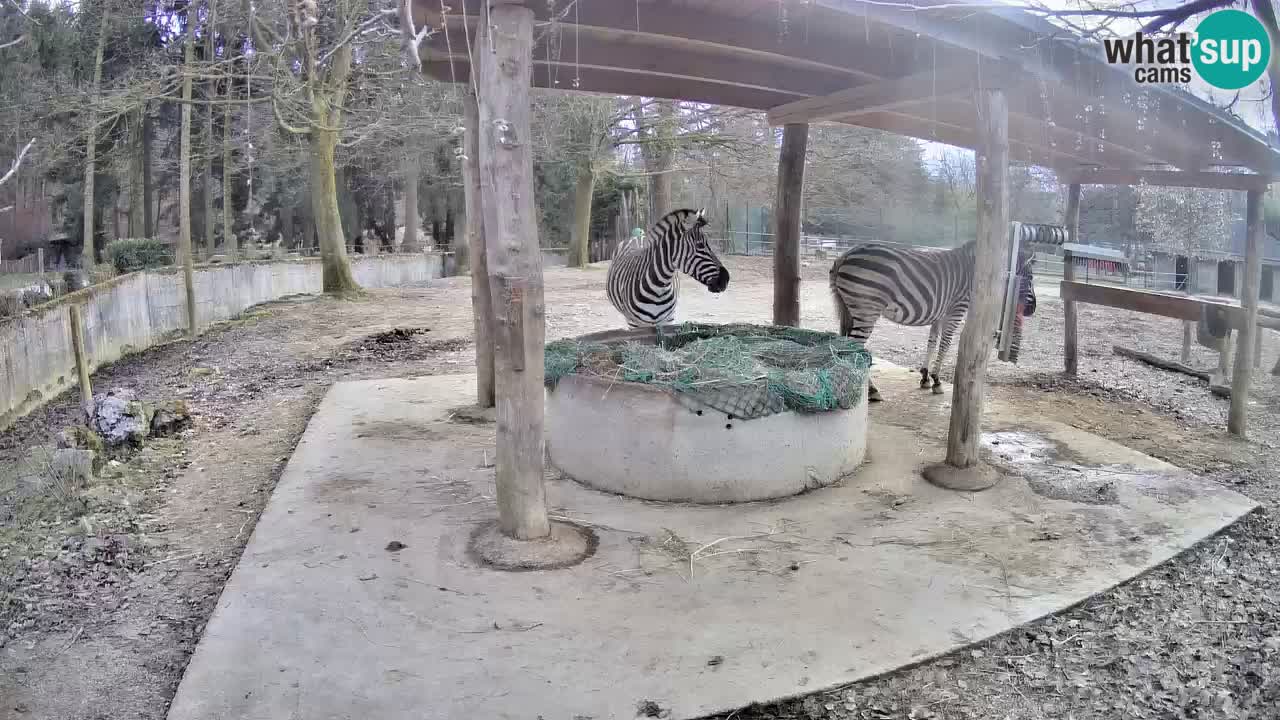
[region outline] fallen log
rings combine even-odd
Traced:
[[[1117,355],[1137,360],[1161,369],[1176,372],[1195,377],[1206,382],[1210,382],[1210,373],[1206,371],[1201,371],[1179,362],[1165,359],[1157,356],[1121,346],[1115,344],[1112,351]]]

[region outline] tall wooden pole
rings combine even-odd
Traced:
[[[1263,218],[1263,190],[1250,190],[1247,194],[1246,220],[1247,224],[1247,244],[1244,276],[1240,296],[1246,319],[1238,332],[1238,342],[1231,385],[1232,390],[1228,420],[1228,432],[1233,435],[1242,436],[1246,435],[1248,398],[1253,368],[1252,352],[1259,329],[1257,325],[1261,270],[1260,252],[1265,229]]]
[[[186,17],[187,35],[184,44],[184,55],[180,133],[180,181],[179,185],[180,223],[178,254],[182,263],[186,305],[187,327],[189,337],[194,338],[197,333],[196,303],[194,289],[193,250],[191,223],[191,164],[192,144],[191,140],[192,86],[195,28],[197,17],[194,2],[188,4]]]
[[[495,407],[494,368],[494,321],[492,297],[490,291],[479,172],[479,110],[474,92],[469,86],[463,94],[465,131],[463,164],[464,194],[466,209],[466,232],[469,257],[469,270],[472,283],[472,305],[474,322],[477,383],[477,405],[483,408]],[[416,198],[412,206],[416,226]],[[406,219],[406,240],[411,236]],[[406,199],[406,208],[411,206]]]
[[[90,380],[90,372],[84,338],[83,321],[81,307],[73,304],[69,308],[69,318],[73,351],[76,363],[81,399],[81,406],[86,415],[92,415],[94,408],[94,404]]]
[[[800,318],[800,262],[801,216],[808,129],[808,124],[792,123],[784,126],[778,169],[775,208],[774,279],[773,324],[787,326],[798,326]]]
[[[1009,231],[1008,162],[1009,156],[1007,99],[1002,89],[979,90],[977,101],[977,132],[978,146],[976,156],[977,236],[975,254],[974,295],[959,343],[952,402],[946,461],[952,467],[963,469],[977,465],[979,458],[979,438],[984,398],[986,367],[993,344],[993,335],[1000,310],[1003,283],[1002,272],[1008,252]]]
[[[491,0],[490,18],[479,41],[478,125],[481,198],[489,277],[495,316],[495,369],[497,409],[497,498],[500,528],[507,537],[523,540],[547,537],[550,533],[543,480],[544,436],[544,293],[533,186],[529,92],[531,76],[534,13],[529,7]]]
[[[1065,300],[1064,305],[1064,370],[1067,375],[1073,376],[1078,373],[1077,317],[1077,308],[1074,300]],[[1069,243],[1078,243],[1081,184],[1073,183],[1068,186],[1067,206],[1064,219]],[[1063,250],[1064,280],[1069,282],[1075,280],[1074,261],[1071,250]]]

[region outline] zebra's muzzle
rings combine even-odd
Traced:
[[[725,268],[721,267],[717,276],[705,285],[713,293],[721,293],[726,289],[729,283],[730,277],[729,271]]]

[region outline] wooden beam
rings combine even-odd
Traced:
[[[497,433],[496,478],[500,529],[506,536],[522,541],[550,536],[543,479],[544,439],[544,292],[534,193],[529,93],[533,34],[533,13],[529,8],[505,3],[492,6],[488,25],[482,33],[478,77],[479,176],[491,295],[496,316],[495,363]]]
[[[543,33],[536,42],[533,53],[535,84],[574,90],[576,76],[583,68],[612,69],[631,74],[644,74],[667,78],[672,82],[696,79],[706,82],[772,91],[795,97],[834,92],[866,80],[862,75],[820,66],[798,66],[781,61],[776,57],[731,52],[722,47],[690,43],[661,36],[638,36],[617,31],[597,30],[573,34],[572,39],[561,33]],[[448,33],[437,33],[425,42],[420,51],[420,60],[449,62],[451,58],[456,67],[467,63],[466,48],[475,46],[475,33],[481,22],[476,18],[466,29],[451,26]]]
[[[568,14],[563,13],[564,3],[530,2],[540,24],[557,23],[567,49],[574,33],[622,32],[637,38],[660,38],[665,42],[679,42],[691,47],[717,48],[740,57],[753,56],[799,67],[846,72],[866,80],[872,80],[912,70],[907,57],[893,56],[891,44],[883,34],[871,37],[865,48],[860,40],[858,53],[849,53],[848,36],[843,32],[832,33],[812,25],[803,31],[779,32],[777,13],[758,13],[753,17],[734,17],[725,13],[664,0],[660,3],[578,2]],[[448,26],[451,30],[465,12],[467,24],[473,27],[482,21],[485,0],[451,0]],[[434,27],[441,27],[439,0],[412,0],[421,6]]]
[[[1261,245],[1266,232],[1263,216],[1264,189],[1253,189],[1248,191],[1246,212],[1247,234],[1246,258],[1243,284],[1240,295],[1244,319],[1239,333],[1231,384],[1231,402],[1228,417],[1228,430],[1230,434],[1243,437],[1247,429],[1247,408],[1253,369],[1252,351],[1259,333],[1257,325],[1261,270]]]
[[[1123,170],[1099,168],[1095,170],[1082,170],[1065,176],[1064,180],[1071,183],[1109,185],[1132,185],[1143,184],[1167,187],[1201,188],[1244,191],[1257,190],[1265,191],[1271,182],[1270,176],[1256,174],[1180,171],[1146,170]]]
[[[1171,361],[1152,354],[1146,353],[1118,345],[1113,345],[1113,354],[1134,359],[1164,370],[1180,373],[1211,383],[1212,379],[1211,373],[1193,368],[1183,363]]]
[[[1003,262],[1008,253],[1009,227],[1008,161],[1009,157],[1007,101],[1003,89],[981,90],[977,101],[978,115],[977,121],[979,145],[976,161],[976,193],[978,206],[973,298],[960,340],[957,356],[946,458],[947,465],[961,469],[973,468],[979,461],[979,440],[984,399],[986,368],[991,351],[996,322],[1000,312]]]
[[[1074,301],[1063,296],[1064,304],[1064,372],[1070,377],[1078,374],[1078,318],[1076,305]],[[1075,243],[1079,242],[1079,220],[1081,196],[1081,185],[1073,182],[1068,188],[1068,195],[1064,220],[1068,235],[1068,242]],[[1064,272],[1064,281],[1072,283],[1075,279],[1073,254],[1068,250],[1063,251]]]
[[[1069,300],[1194,322],[1200,321],[1203,307],[1208,306],[1225,309],[1229,326],[1234,330],[1241,330],[1248,316],[1240,306],[1210,301],[1194,297],[1167,294],[1130,288],[1064,280],[1060,285],[1060,295],[1064,302]],[[1280,317],[1273,317],[1266,313],[1259,312],[1256,321],[1258,327],[1280,330]]]
[[[1011,72],[998,66],[985,65],[932,70],[898,78],[887,79],[861,85],[826,95],[796,101],[770,109],[768,115],[769,125],[776,126],[792,123],[813,123],[839,117],[846,122],[858,115],[881,111],[934,98],[961,95],[971,95],[978,87],[1006,87],[1014,80]]]
[[[613,68],[580,67],[571,75],[555,75],[543,71],[543,63],[535,59],[534,63],[537,68],[532,74],[531,83],[533,87],[552,90],[631,95],[663,99],[680,100],[756,110],[762,110],[803,97],[802,93],[747,87],[694,77],[675,78]],[[469,83],[471,76],[469,65],[433,59],[422,63],[423,72],[434,79],[445,82]],[[578,87],[574,88],[572,82],[578,79]]]
[[[1048,38],[1058,30],[1034,18],[1025,18],[1033,24],[1040,23],[1043,29],[1034,29],[1023,22],[1009,20],[992,11],[955,9],[953,15],[937,10],[928,12],[928,6],[886,3],[863,3],[850,0],[815,0],[819,6],[861,14],[887,26],[900,28],[926,37],[948,49],[959,48],[985,58],[1015,62],[1023,68],[1029,83],[1037,83],[1059,110],[1054,112],[1060,124],[1071,124],[1076,117],[1113,124],[1106,134],[1108,138],[1133,147],[1147,146],[1163,161],[1181,166],[1191,164],[1207,130],[1227,131],[1227,118],[1208,128],[1203,110],[1192,108],[1192,123],[1174,121],[1166,110],[1182,109],[1193,102],[1181,93],[1156,87],[1138,88],[1128,73],[1104,63],[1099,55],[1091,55],[1088,50]],[[1259,157],[1239,156],[1232,158],[1254,166],[1270,164],[1275,155],[1259,143]],[[1102,98],[1108,98],[1105,120],[1100,113],[1079,112],[1086,105],[1099,105]],[[1159,107],[1161,112],[1148,114],[1137,100],[1140,95],[1147,107]],[[1223,147],[1232,146],[1241,135],[1233,131]]]
[[[477,405],[482,408],[495,407],[494,318],[491,290],[489,284],[486,237],[484,230],[482,195],[479,171],[479,109],[474,91],[468,84],[463,93],[464,125],[465,129],[462,168],[466,214],[466,240],[469,256],[469,271],[472,283],[471,294],[474,326],[477,381]],[[416,222],[416,218],[407,218],[405,222]]]
[[[774,279],[773,324],[783,326],[798,326],[800,318],[800,248],[803,192],[808,130],[808,124],[791,123],[784,126],[777,178],[775,213],[776,230],[773,259],[774,265]]]

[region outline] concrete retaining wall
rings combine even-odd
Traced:
[[[173,268],[127,274],[69,295],[0,323],[0,428],[8,427],[18,418],[76,383],[76,368],[71,344],[68,306],[75,303],[82,307],[87,355],[93,370],[115,361],[129,353],[145,349],[186,330],[185,297],[181,273]],[[198,325],[202,328],[233,318],[251,306],[293,295],[322,292],[321,264],[315,259],[290,261],[255,262],[199,267],[194,275]],[[351,260],[355,279],[365,288],[383,288],[424,284],[442,275],[442,257],[422,254],[355,257]]]

